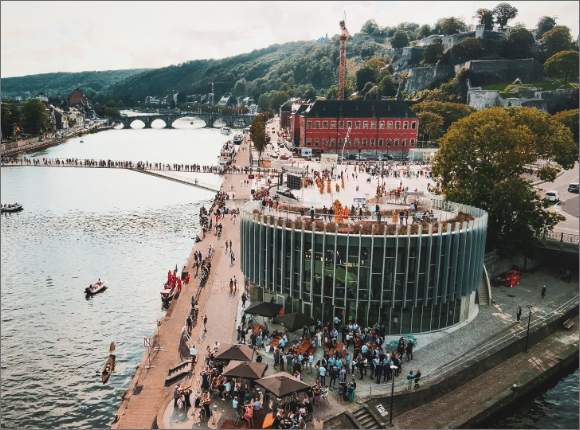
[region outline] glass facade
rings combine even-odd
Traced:
[[[487,213],[481,209],[433,199],[433,207],[448,211],[460,211],[476,218],[468,222],[457,223],[453,229],[449,223],[434,230],[430,225],[428,233],[387,235],[339,233],[337,225],[324,223],[310,224],[310,229],[305,229],[305,224],[274,216],[261,213],[259,202],[250,202],[243,207],[241,213],[241,268],[251,287],[251,298],[282,304],[286,313],[301,312],[326,322],[337,316],[344,322],[356,321],[361,325],[383,324],[388,334],[420,333],[441,329],[460,322],[462,300],[466,300],[478,287],[482,278],[484,251],[487,223]]]

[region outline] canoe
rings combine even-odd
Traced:
[[[111,374],[114,370],[115,364],[115,358],[116,358],[114,354],[110,354],[110,355],[103,369],[101,376],[103,384],[105,384],[108,380]]]
[[[93,284],[92,283],[89,287],[85,288],[85,293],[90,296],[94,295],[105,290],[107,288],[107,284],[106,280],[99,283],[97,282]]]
[[[22,210],[23,208],[23,206],[19,204],[15,204],[17,205],[12,205],[12,207],[3,207],[2,205],[1,211],[2,213],[7,212],[17,212]]]

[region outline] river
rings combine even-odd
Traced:
[[[199,232],[198,215],[200,206],[213,199],[213,193],[127,170],[107,169],[24,167],[2,167],[1,203],[18,202],[25,206],[22,212],[3,216],[1,224],[1,321],[2,428],[108,428],[120,404],[120,394],[128,388],[131,378],[144,353],[143,338],[153,334],[158,316],[163,315],[159,292],[169,270],[183,266],[194,244],[193,237]],[[205,129],[149,130],[112,130],[78,138],[26,157],[87,158],[214,165],[221,145],[226,139],[218,130]],[[105,386],[100,382],[100,372],[108,356],[108,346],[113,340],[116,345],[117,364],[115,372]],[[108,290],[87,300],[82,290],[99,278],[107,280]],[[205,173],[199,181],[219,184],[222,178]]]
[[[556,376],[553,380],[509,407],[502,413],[483,425],[482,428],[499,429],[579,429],[579,371],[577,367],[564,374]]]

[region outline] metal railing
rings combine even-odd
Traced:
[[[521,328],[511,332],[499,338],[481,344],[467,353],[434,371],[427,375],[422,376],[420,380],[422,383],[434,381],[445,376],[453,373],[453,371],[463,369],[477,362],[482,358],[487,356],[504,348],[510,344],[525,336],[527,329],[527,324]],[[530,331],[542,325],[559,313],[573,304],[578,305],[579,301],[579,295],[575,294],[574,296],[555,308],[552,312],[538,317],[530,323]],[[387,394],[391,393],[391,383],[383,385],[375,386],[371,384],[367,390],[361,390],[359,397],[367,397],[372,395]],[[395,383],[395,392],[399,392],[406,388],[406,380],[401,380]],[[556,299],[546,305],[548,307],[559,299]]]
[[[579,245],[579,235],[575,234],[571,234],[562,232],[547,231],[543,235],[539,237],[543,240],[552,240],[564,243],[574,244]]]

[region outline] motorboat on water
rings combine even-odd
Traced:
[[[234,135],[233,142],[236,145],[240,145],[242,143],[243,139],[243,135],[238,133]]]
[[[17,203],[13,204],[6,204],[0,208],[2,213],[7,212],[17,212],[22,210],[23,208],[24,207],[20,204]]]
[[[223,146],[220,151],[220,155],[218,157],[218,164],[223,165],[230,164],[234,159],[236,152],[235,145],[231,142],[233,141],[227,141]]]
[[[231,133],[231,129],[229,127],[223,126],[225,127],[222,127],[220,131],[221,131],[222,134],[229,135]]]
[[[104,281],[100,281],[99,279],[99,281],[89,285],[89,287],[85,288],[85,293],[90,296],[94,295],[105,290],[107,288],[107,284],[106,280]]]
[[[175,295],[177,288],[171,288],[171,285],[167,283],[164,284],[164,289],[160,292],[161,296],[162,302],[167,303],[169,303]]]

